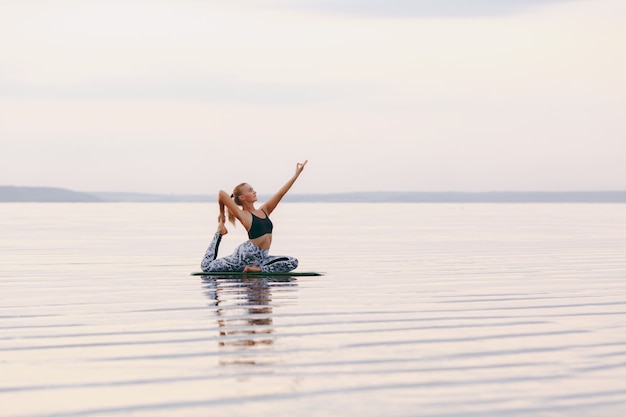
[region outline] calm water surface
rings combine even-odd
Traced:
[[[298,256],[301,270],[326,272],[325,276],[285,280],[257,279],[205,279],[192,276],[214,231],[217,208],[209,204],[0,204],[0,415],[22,417],[75,416],[626,416],[626,204],[307,204],[285,203],[272,215],[275,225],[273,253]],[[221,254],[228,254],[246,237],[241,229],[232,229],[221,245]]]

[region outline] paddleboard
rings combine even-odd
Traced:
[[[293,271],[289,272],[250,272],[246,273],[240,272],[194,272],[190,275],[197,276],[206,276],[229,277],[287,277],[310,276],[322,276],[324,273],[316,272],[310,272]]]

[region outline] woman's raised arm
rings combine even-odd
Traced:
[[[287,183],[280,188],[277,193],[272,196],[266,203],[260,207],[266,211],[268,215],[273,211],[284,196],[288,192],[299,176],[303,170],[305,165],[307,164],[308,160],[306,160],[302,163],[297,163],[296,170],[294,174]]]

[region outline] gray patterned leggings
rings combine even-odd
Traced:
[[[269,256],[268,251],[260,248],[251,242],[247,241],[237,247],[231,255],[220,258],[217,258],[218,251],[222,236],[217,231],[207,250],[201,263],[202,272],[242,272],[245,266],[256,265],[260,267],[262,272],[288,272],[294,270],[298,265],[298,259],[286,256]]]

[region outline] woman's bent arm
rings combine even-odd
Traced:
[[[224,205],[229,211],[235,215],[235,216],[242,224],[248,230],[250,219],[248,219],[243,215],[243,211],[239,208],[232,198],[224,191],[220,190],[218,197],[218,202],[220,206],[220,219],[222,215],[222,209]]]

